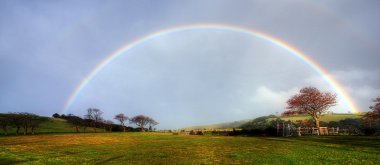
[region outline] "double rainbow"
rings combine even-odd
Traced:
[[[67,111],[76,99],[80,93],[85,87],[104,67],[123,54],[127,52],[137,46],[152,39],[162,36],[185,31],[192,30],[220,30],[225,31],[236,32],[244,34],[261,39],[264,41],[271,43],[287,51],[292,55],[298,58],[309,66],[329,83],[332,87],[344,101],[350,109],[350,111],[355,113],[360,112],[358,108],[355,103],[341,85],[334,79],[330,76],[326,70],[305,54],[288,44],[278,39],[271,36],[254,30],[241,27],[227,25],[215,24],[197,24],[195,25],[179,26],[172,28],[161,30],[141,37],[127,44],[113,53],[109,55],[105,58],[91,70],[91,72],[84,78],[83,78],[79,84],[71,94],[65,104],[61,112],[62,115]]]

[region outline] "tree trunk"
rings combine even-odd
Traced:
[[[317,128],[321,128],[320,127],[319,119],[315,119],[315,125]]]
[[[78,134],[79,130],[78,125],[76,125],[76,131]]]
[[[95,134],[96,132],[96,123],[94,123],[93,127]]]
[[[26,126],[24,126],[24,135],[26,135],[28,130],[28,127]]]
[[[32,129],[32,135],[36,134],[35,133],[35,127],[30,128]]]
[[[314,117],[315,125],[318,131],[318,136],[320,133],[320,123],[319,118]]]
[[[126,128],[127,127],[123,126],[123,131],[126,132]]]
[[[4,135],[7,135],[8,134],[7,130],[7,126],[5,124],[3,127]]]
[[[16,135],[19,135],[20,126],[17,126],[16,133]]]
[[[141,132],[144,132],[144,127],[142,126],[140,126]]]

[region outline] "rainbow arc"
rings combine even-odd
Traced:
[[[360,111],[356,104],[343,87],[322,67],[307,55],[303,53],[294,47],[278,39],[267,34],[256,31],[251,29],[240,27],[227,25],[215,24],[197,24],[195,25],[179,26],[171,28],[158,31],[141,37],[127,44],[106,57],[91,70],[88,75],[84,77],[71,94],[65,104],[61,112],[61,114],[65,113],[70,107],[76,99],[81,92],[93,78],[95,76],[105,67],[113,61],[130,50],[137,46],[155,38],[171,34],[176,33],[182,32],[190,30],[219,30],[240,33],[255,37],[284,49],[292,55],[299,59],[310,67],[324,79],[338,94],[344,101],[350,109],[351,111],[356,113]]]

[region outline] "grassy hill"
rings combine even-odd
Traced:
[[[339,121],[342,120],[349,118],[350,119],[354,119],[361,118],[361,114],[326,114],[321,117],[321,122]],[[293,116],[278,116],[282,119],[280,120],[284,120],[289,121],[287,120],[294,121],[300,120],[313,119],[310,116],[306,115],[297,115]],[[270,118],[274,120],[276,118]]]
[[[241,120],[239,121],[230,122],[215,124],[207,125],[195,126],[183,128],[184,129],[190,129],[188,130],[195,129],[227,129],[238,128],[242,125],[252,120]],[[326,114],[321,117],[321,121],[323,122],[338,121],[343,120],[349,118],[349,119],[353,119],[360,118],[362,114]],[[284,120],[289,121],[287,120],[293,121],[302,120],[311,119],[311,117],[306,115],[296,115],[294,116],[277,116],[282,120]],[[274,120],[277,118],[270,118],[267,120]]]
[[[237,128],[246,123],[250,121],[250,119],[245,119],[247,120],[242,120],[231,122],[222,123],[207,125],[194,126],[190,127],[183,128],[183,129],[187,129],[191,130],[196,129],[228,129]]]
[[[74,126],[69,123],[64,119],[58,118],[54,118],[46,117],[46,120],[42,122],[36,130],[37,133],[72,133],[76,132]],[[11,134],[15,134],[16,129],[13,127],[9,127],[8,129],[8,133]],[[86,127],[86,132],[93,132],[93,128],[88,127],[87,129]],[[97,128],[97,132],[103,132],[103,129]],[[0,129],[0,134],[2,134],[4,133],[2,129]],[[21,127],[20,131],[22,135],[23,132],[23,129]],[[83,128],[79,131],[83,132]],[[31,131],[29,130],[28,130],[29,132]]]

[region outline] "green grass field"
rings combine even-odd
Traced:
[[[11,164],[15,163],[36,164],[124,164],[203,164],[305,164],[378,164],[380,159],[380,137],[348,136],[312,136],[285,138],[279,137],[239,137],[217,136],[175,135],[164,133],[143,133],[139,132],[133,133],[104,133],[50,134],[30,136],[6,136],[0,137],[0,164]]]

